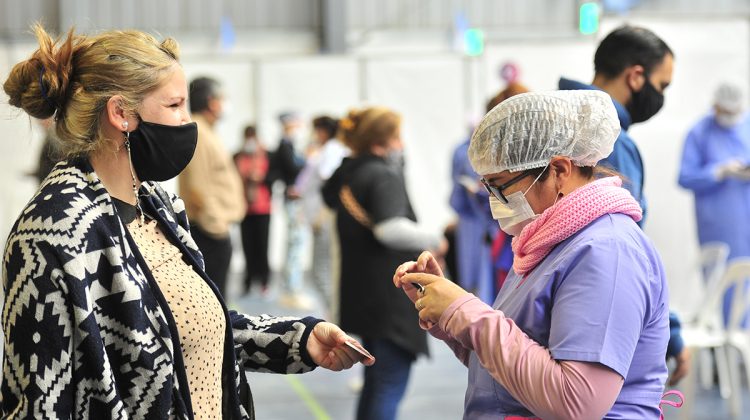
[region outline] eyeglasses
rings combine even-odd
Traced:
[[[481,177],[481,181],[487,191],[495,197],[504,203],[508,205],[508,201],[502,191],[506,189],[519,181],[524,178],[533,174],[529,171],[525,171],[520,174],[507,182],[499,186],[494,186],[488,183],[486,179],[482,178]]]

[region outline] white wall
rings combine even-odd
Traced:
[[[345,56],[320,56],[291,53],[274,56],[211,54],[189,42],[183,46],[183,63],[188,77],[207,74],[223,82],[232,105],[232,113],[218,126],[229,150],[237,148],[243,125],[256,120],[262,138],[271,148],[275,147],[279,134],[276,116],[283,109],[294,108],[309,117],[322,112],[341,115],[352,106],[378,104],[392,107],[404,116],[403,138],[406,144],[408,188],[421,221],[428,228],[438,232],[453,217],[448,205],[450,157],[453,147],[464,137],[467,114],[483,107],[484,101],[502,86],[497,74],[500,65],[511,59],[521,67],[522,81],[533,90],[554,90],[560,75],[589,82],[593,73],[593,54],[599,39],[591,37],[488,45],[482,58],[470,59],[448,52],[412,50],[395,44],[390,54],[384,46],[376,52],[361,51]],[[747,86],[750,73],[750,24],[742,19],[684,20],[634,18],[629,22],[650,27],[669,43],[676,55],[674,82],[668,90],[664,109],[651,121],[634,127],[631,133],[641,148],[646,167],[646,193],[651,204],[646,230],[662,253],[671,286],[672,299],[677,307],[694,303],[690,298],[691,265],[697,252],[691,196],[677,187],[676,180],[683,138],[691,123],[708,109],[712,91],[720,80],[727,78],[738,80]],[[4,96],[0,96],[0,175],[0,239],[4,239],[13,220],[33,192],[33,183],[21,174],[33,168],[39,143],[29,121],[10,109]],[[9,67],[30,52],[28,47],[0,48],[0,79],[5,80]],[[273,225],[272,264],[278,268],[283,257],[283,228],[276,220]],[[621,22],[607,19],[602,26],[602,36]]]
[[[461,58],[456,56],[426,56],[415,58],[399,58],[374,60],[369,62],[367,74],[367,94],[369,102],[391,106],[403,116],[402,133],[405,151],[407,187],[415,210],[422,225],[439,233],[451,218],[448,202],[451,185],[450,177],[452,149],[467,136],[463,120],[464,108],[463,63]]]
[[[37,156],[43,140],[43,129],[33,121],[22,111],[7,105],[8,100],[3,90],[0,88],[0,133],[3,137],[0,141],[0,240],[4,247],[5,240],[14,221],[20,212],[31,197],[36,188],[36,181],[33,177],[26,175],[36,168]],[[31,48],[20,46],[5,48],[0,47],[0,80],[4,83],[8,73],[13,64],[28,56],[31,52]]]

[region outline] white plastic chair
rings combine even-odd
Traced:
[[[700,297],[703,302],[708,298],[710,293],[720,291],[720,283],[726,270],[728,257],[730,250],[728,244],[721,242],[709,242],[702,245],[700,251],[700,259],[694,272],[700,277],[695,294]],[[706,305],[697,305],[689,311],[683,311],[681,314],[683,323],[692,325],[699,324],[713,328],[721,326],[722,319],[720,310],[717,312],[715,307],[709,307]]]
[[[701,246],[700,261],[695,271],[700,275],[701,279],[695,293],[702,298],[702,302],[687,313],[682,313],[683,330],[682,334],[687,346],[696,350],[693,356],[697,363],[703,389],[709,389],[713,383],[713,363],[710,350],[713,349],[717,364],[721,395],[725,398],[729,397],[730,385],[727,371],[728,367],[725,353],[715,351],[725,344],[725,338],[722,311],[724,289],[722,281],[726,269],[729,252],[729,246],[721,242],[710,242]]]
[[[727,352],[729,359],[732,388],[738,391],[731,395],[732,413],[741,413],[742,398],[740,394],[742,382],[741,378],[742,372],[737,354],[741,357],[744,367],[745,380],[750,384],[750,329],[746,320],[750,311],[750,257],[732,259],[725,276],[725,291],[734,286],[730,313],[730,317],[727,327]]]
[[[701,248],[701,258],[696,270],[702,278],[695,292],[701,299],[701,303],[690,312],[682,314],[682,337],[686,347],[692,350],[692,362],[688,375],[681,383],[681,388],[685,396],[685,403],[680,411],[680,418],[690,418],[695,395],[696,375],[700,375],[700,383],[705,390],[713,386],[713,367],[712,352],[716,362],[720,393],[723,398],[731,398],[733,385],[726,349],[727,337],[722,315],[723,296],[730,280],[725,275],[729,250],[728,245],[719,242],[704,244]]]

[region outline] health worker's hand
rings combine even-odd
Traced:
[[[743,181],[750,181],[750,167],[745,167],[736,174],[735,177]]]
[[[422,273],[431,274],[439,277],[443,277],[443,273],[440,262],[428,251],[424,251],[416,261],[411,261],[403,263],[397,268],[393,278],[394,285],[403,289],[408,298],[414,303],[424,295],[410,282],[402,282],[402,278],[409,273]],[[423,329],[428,330],[436,324],[420,318],[419,324]]]
[[[441,267],[437,259],[428,251],[424,251],[419,257],[417,261],[409,261],[402,264],[396,269],[393,278],[394,286],[402,288],[412,302],[414,302],[421,297],[416,287],[408,282],[402,282],[402,277],[408,273],[425,273],[434,275],[440,277],[444,277]]]
[[[717,169],[717,176],[719,180],[722,180],[728,178],[747,179],[748,174],[747,170],[747,166],[738,160],[734,159],[727,162],[721,165]]]
[[[407,284],[416,283],[423,287],[423,292],[417,294],[421,295],[414,301],[415,307],[419,312],[419,317],[421,321],[431,326],[438,323],[444,311],[457,299],[469,293],[454,283],[442,277],[431,274],[423,273],[408,273],[403,275],[400,279],[402,286]]]
[[[307,345],[307,350],[310,356],[315,363],[320,366],[333,371],[338,371],[351,368],[354,364],[361,361],[365,366],[370,366],[374,363],[374,359],[367,359],[346,344],[348,342],[357,343],[356,340],[349,336],[336,325],[328,322],[321,322],[316,325],[308,338]]]

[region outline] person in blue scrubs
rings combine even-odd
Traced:
[[[689,131],[684,145],[678,183],[683,187],[693,192],[699,243],[722,242],[729,246],[729,259],[750,256],[750,159],[750,116],[745,112],[742,91],[737,85],[723,84],[716,90],[713,112],[699,120]],[[733,294],[729,292],[724,295],[723,310],[725,323],[728,319]]]
[[[479,177],[471,168],[467,153],[469,145],[469,139],[455,148],[452,159],[452,176],[453,186],[450,197],[450,205],[457,214],[458,218],[456,223],[455,240],[456,262],[458,283],[467,290],[471,290],[485,302],[491,303],[495,296],[491,247],[492,241],[495,235],[499,234],[499,230],[491,215],[488,203],[488,195],[479,181]]]
[[[729,259],[750,256],[750,165],[750,116],[744,110],[744,104],[740,88],[733,85],[723,84],[718,89],[715,96],[713,112],[699,120],[690,130],[685,140],[678,182],[680,186],[693,192],[698,236],[700,244],[717,241],[725,243],[730,247]]]

